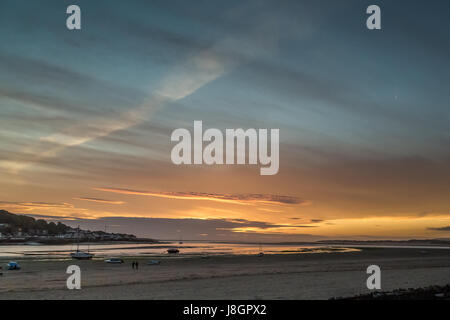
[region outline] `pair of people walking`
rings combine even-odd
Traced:
[[[138,270],[139,266],[139,263],[137,261],[133,261],[132,264],[132,268],[136,270]]]

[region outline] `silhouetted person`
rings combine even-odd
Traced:
[[[138,271],[138,266],[139,266],[138,262],[135,262],[136,271],[137,269]]]
[[[133,260],[132,265],[132,269],[135,269],[135,262]]]

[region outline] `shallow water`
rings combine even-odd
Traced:
[[[167,255],[167,249],[175,247],[181,250],[179,256],[204,255],[253,255],[262,252],[268,254],[318,253],[358,251],[357,249],[342,247],[316,246],[303,246],[288,244],[266,244],[262,246],[255,244],[220,243],[206,242],[184,242],[180,244],[177,242],[163,244],[141,243],[137,244],[133,243],[96,244],[80,244],[80,250],[89,252],[94,254],[96,258],[134,256],[156,256]],[[0,257],[37,258],[35,259],[50,258],[68,258],[70,253],[76,249],[76,244],[68,245],[30,245],[23,244],[19,245],[0,245]]]

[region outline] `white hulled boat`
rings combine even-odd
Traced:
[[[78,225],[78,231],[77,244],[77,248],[76,252],[74,252],[70,253],[70,254],[73,259],[82,260],[88,260],[92,259],[94,255],[90,253],[89,252],[89,248],[87,252],[81,251],[79,249],[79,235],[80,229]]]

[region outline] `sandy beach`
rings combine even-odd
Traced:
[[[415,288],[433,285],[444,285],[450,283],[450,250],[432,249],[365,248],[358,252],[299,254],[279,254],[260,256],[213,256],[207,259],[199,257],[160,257],[161,265],[147,265],[148,258],[125,258],[125,263],[120,265],[110,265],[101,260],[87,261],[55,260],[39,261],[28,259],[21,260],[22,271],[4,271],[0,279],[0,299],[326,299],[367,293],[366,283],[367,275],[365,271],[370,264],[380,265],[382,272],[382,290],[390,290],[402,288]],[[67,290],[66,285],[66,268],[73,263],[79,265],[82,271],[81,290]],[[139,260],[139,270],[133,270],[130,263]],[[1,261],[3,267],[6,260]]]

